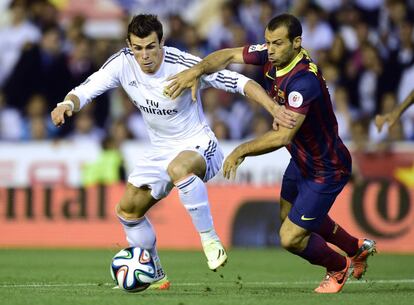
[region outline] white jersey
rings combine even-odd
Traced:
[[[163,47],[163,57],[162,62],[157,72],[153,74],[146,74],[141,70],[130,49],[125,48],[110,57],[100,70],[91,75],[85,82],[70,92],[79,98],[81,108],[94,98],[107,90],[115,87],[122,86],[129,96],[131,100],[142,113],[145,122],[147,126],[151,143],[156,146],[166,147],[186,141],[206,132],[211,133],[204,116],[201,103],[200,90],[197,93],[197,101],[193,103],[190,90],[186,90],[177,98],[173,100],[163,94],[164,89],[167,84],[167,78],[195,65],[202,59],[171,47]],[[227,70],[223,70],[213,74],[202,76],[200,89],[211,86],[223,90],[244,94],[244,87],[249,79],[241,74]]]

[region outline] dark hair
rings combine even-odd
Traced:
[[[292,42],[294,38],[302,35],[302,27],[300,21],[294,16],[290,14],[285,13],[277,16],[271,19],[268,24],[267,27],[268,30],[273,31],[277,28],[278,28],[283,26],[287,28],[288,32],[288,37],[291,42]]]
[[[17,6],[22,6],[26,9],[28,9],[28,4],[26,0],[12,0],[9,5],[9,9],[12,9],[16,7]]]
[[[127,38],[130,42],[130,34],[133,34],[140,38],[144,38],[148,36],[155,31],[159,41],[160,42],[163,36],[163,29],[162,25],[158,19],[156,15],[148,14],[138,14],[140,15],[135,15],[131,21],[128,26]]]

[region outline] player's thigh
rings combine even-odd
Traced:
[[[190,145],[183,146],[181,150],[170,163],[168,167],[168,174],[174,182],[189,174],[193,173],[200,177],[205,182],[209,181],[212,178],[218,173],[223,163],[224,155],[222,150],[214,136],[205,134],[207,135],[201,135],[195,139]],[[187,158],[189,153],[192,158]]]
[[[160,200],[168,195],[173,187],[171,180],[167,172],[168,165],[176,155],[176,153],[166,150],[153,149],[146,152],[146,153],[138,158],[134,167],[128,178],[128,182],[137,188],[146,188],[150,189],[150,193],[153,198]]]
[[[299,193],[288,215],[288,218],[297,225],[310,231],[316,231],[320,226],[326,217],[336,198],[346,184],[346,181],[337,183],[325,184],[318,183],[308,180],[304,180],[298,185]]]
[[[282,224],[287,217],[289,212],[290,212],[292,205],[291,203],[286,200],[282,198],[280,198],[280,219]]]
[[[297,186],[300,180],[300,174],[298,170],[292,161],[291,161],[288,166],[283,176],[281,191],[280,206],[280,216],[282,223],[286,218],[288,214],[298,195],[298,188]]]
[[[145,186],[137,187],[129,183],[127,183],[126,189],[117,207],[117,212],[120,216],[133,219],[143,217],[145,214],[158,200],[152,197],[151,193],[151,189]]]
[[[206,163],[204,158],[198,152],[189,150],[184,150],[179,153],[170,163],[168,166],[167,171],[173,182],[175,182],[190,174],[194,174],[203,179],[206,171]]]

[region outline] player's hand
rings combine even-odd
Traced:
[[[296,125],[296,120],[291,110],[286,109],[286,107],[282,105],[283,106],[277,106],[274,108],[273,115],[274,119],[273,124],[273,129],[278,131],[279,125],[290,129],[294,128]]]
[[[73,113],[70,106],[68,105],[59,105],[54,108],[51,113],[51,117],[52,121],[55,126],[59,127],[65,123],[65,115],[69,117],[71,117]]]
[[[392,112],[382,115],[377,115],[375,118],[375,124],[377,128],[377,129],[380,133],[385,123],[388,123],[389,127],[391,127],[398,121],[399,117],[399,115],[397,111],[392,111]]]
[[[164,88],[164,93],[172,99],[176,98],[187,88],[191,88],[192,98],[193,101],[196,101],[197,91],[199,83],[199,76],[197,71],[191,68],[183,71],[175,75],[171,76],[166,80],[171,82]]]
[[[236,152],[237,151],[234,151],[225,159],[223,167],[223,176],[227,179],[231,180],[230,179],[234,180],[236,175],[237,169],[241,164],[244,160],[244,157],[240,157]]]

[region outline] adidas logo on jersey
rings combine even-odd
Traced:
[[[129,81],[129,86],[131,86],[138,87],[136,81],[135,80],[130,82]]]

